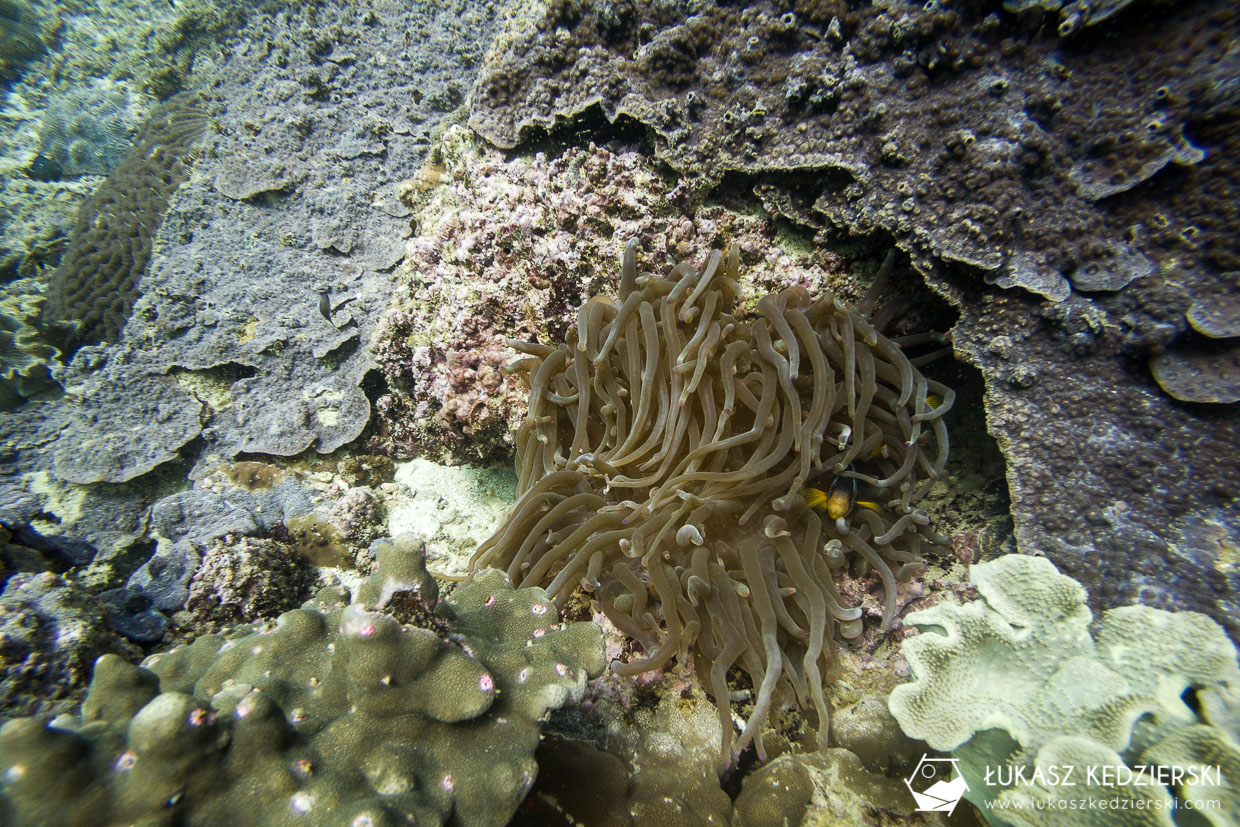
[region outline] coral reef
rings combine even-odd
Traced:
[[[1166,9],[1139,4],[1063,40],[1054,30],[1028,28],[1029,19],[970,7],[821,4],[659,7],[562,2],[530,26],[519,21],[493,54],[473,98],[472,123],[500,146],[542,135],[570,141],[577,126],[627,131],[635,118],[653,137],[655,152],[685,178],[668,196],[681,205],[722,179],[725,187],[752,187],[767,209],[820,232],[820,240],[889,231],[933,287],[963,311],[953,342],[986,375],[991,426],[1007,458],[1017,536],[1023,550],[1048,554],[1102,602],[1140,599],[1155,605],[1207,612],[1234,631],[1237,581],[1226,550],[1240,535],[1235,464],[1216,462],[1236,444],[1239,422],[1233,410],[1202,414],[1165,399],[1140,365],[1149,356],[1208,378],[1233,375],[1233,347],[1197,347],[1187,334],[1186,310],[1216,293],[1236,266],[1239,109],[1235,102],[1237,9],[1219,1]],[[1057,307],[1012,291],[988,289],[986,281],[1061,300]]]
[[[1240,490],[1240,466],[1218,459],[1233,454],[1240,437],[1240,415],[1225,410],[1207,413],[1185,409],[1132,369],[1132,363],[1117,358],[1125,346],[1113,315],[1075,298],[1049,309],[1012,294],[986,298],[967,290],[960,295],[967,312],[952,332],[955,349],[985,371],[987,424],[1004,453],[1018,548],[1043,554],[1089,590],[1095,610],[1136,601],[1163,609],[1197,611],[1211,616],[1235,636],[1240,634],[1240,572],[1233,567],[1231,549],[1240,539],[1240,515],[1233,493]]]
[[[1224,769],[1223,784],[1212,793],[1226,798],[1221,816],[1240,803],[1240,742],[1240,676],[1236,648],[1217,624],[1199,613],[1172,613],[1137,605],[1107,610],[1094,634],[1084,588],[1043,558],[1012,554],[970,569],[980,599],[966,604],[943,603],[908,616],[905,622],[922,630],[902,645],[913,674],[913,682],[894,689],[889,708],[906,733],[960,758],[959,770],[969,783],[968,799],[978,804],[1078,798],[1083,792],[1037,781],[985,784],[986,768],[1024,766],[1032,780],[1034,767],[1056,765],[1086,767],[1149,764],[1151,755],[1186,770],[1198,762],[1187,756],[1214,747],[1209,764]],[[1151,790],[1123,784],[1104,793],[1157,800],[1167,825],[1171,791],[1155,785]],[[1008,817],[990,808],[985,811],[1002,821]]]
[[[181,449],[201,434],[204,415],[203,402],[174,378],[136,369],[118,354],[93,371],[80,372],[75,367],[58,374],[67,391],[64,402],[47,423],[56,425],[56,443],[52,451],[52,467],[59,478],[70,483],[125,483],[179,457]],[[142,387],[142,393],[134,394],[135,385]]]
[[[630,824],[708,824],[759,827],[770,825],[834,823],[864,825],[943,823],[939,814],[914,813],[912,796],[900,781],[864,767],[857,756],[842,748],[800,751],[796,746],[761,766],[749,768],[732,802],[716,776],[719,722],[701,689],[691,679],[686,687],[662,695],[652,709],[644,704],[622,712],[603,700],[594,712],[606,725],[600,749],[587,742],[552,735],[545,738],[537,753],[541,774],[523,808],[524,824],[557,821],[613,827]],[[559,712],[553,718],[553,727],[568,715]]]
[[[917,812],[911,795],[899,780],[866,770],[857,756],[844,749],[833,748],[811,753],[783,755],[749,775],[736,799],[733,821],[735,825],[812,824],[837,823],[855,825],[879,825],[893,823],[913,825],[946,823],[938,813]]]
[[[144,301],[149,317],[147,358],[157,365],[204,375],[233,364],[241,369],[229,379],[217,413],[229,424],[213,431],[209,452],[222,459],[243,452],[289,456],[311,448],[327,454],[358,437],[371,414],[361,383],[373,364],[367,345],[392,286],[384,272],[400,261],[410,228],[401,210],[387,211],[370,196],[403,170],[418,167],[444,109],[436,103],[443,92],[473,75],[461,62],[487,33],[485,7],[415,9],[380,3],[361,21],[343,9],[327,9],[313,22],[313,43],[308,48],[299,28],[311,21],[255,20],[246,36],[273,42],[270,50],[235,55],[213,97],[221,129],[210,139],[200,176],[181,192],[178,239],[163,258],[159,277],[165,291]],[[418,39],[398,62],[371,58],[389,50],[387,31],[425,29],[434,36]],[[250,250],[233,249],[232,240],[257,221],[269,228]],[[222,258],[208,251],[233,250]]]
[[[39,339],[37,326],[38,306],[41,300],[41,292],[33,279],[20,279],[5,286],[4,295],[0,300],[0,410],[9,410],[40,394],[55,393],[56,385],[51,376],[52,367],[57,364],[60,354],[58,350]]]
[[[584,304],[562,344],[509,343],[524,355],[508,368],[528,377],[530,409],[517,435],[518,500],[507,520],[470,560],[473,568],[504,567],[515,583],[548,583],[549,594],[562,606],[577,585],[596,595],[608,619],[642,646],[648,656],[614,668],[629,676],[693,657],[720,710],[725,761],[733,740],[727,673],[735,665],[749,677],[758,695],[732,757],[753,740],[763,758],[762,726],[777,695],[814,705],[824,746],[829,716],[819,687],[834,670],[834,638],[861,634],[861,610],[843,600],[833,581],[852,555],[858,571],[874,568],[885,590],[884,629],[896,619],[896,584],[918,568],[922,542],[936,542],[917,503],[947,467],[948,441],[944,419],[955,393],[922,375],[895,343],[827,291],[815,298],[797,286],[761,298],[752,318],[737,313],[739,251],[713,252],[700,270],[682,262],[666,278],[637,272],[635,239],[624,250],[619,299],[598,295]],[[805,498],[816,494],[824,501],[821,519]]]
[[[149,501],[153,496],[149,490],[138,491],[126,483],[88,489],[62,480],[52,473],[53,454],[50,449],[60,430],[68,427],[69,421],[62,404],[40,400],[31,402],[0,417],[0,435],[5,449],[0,454],[0,524],[13,529],[29,527],[58,542],[85,543],[96,550],[95,563],[108,566],[142,538],[146,532]],[[74,565],[86,565],[89,560],[75,560]]]
[[[1211,291],[1198,295],[1186,314],[1187,322],[1200,337],[1186,336],[1179,346],[1151,356],[1149,364],[1152,375],[1162,389],[1172,397],[1186,402],[1231,403],[1240,402],[1240,272],[1223,273],[1223,280]]]
[[[0,729],[0,812],[17,822],[66,821],[84,825],[148,819],[235,820],[242,812],[263,823],[284,823],[291,818],[361,824],[505,824],[538,774],[533,757],[542,716],[549,709],[580,700],[588,680],[604,668],[598,629],[587,623],[561,624],[540,589],[514,590],[499,572],[489,572],[441,604],[414,543],[399,537],[378,552],[375,572],[351,605],[340,590],[325,590],[303,608],[283,614],[275,624],[237,630],[228,638],[212,634],[136,668],[112,656],[100,660],[80,717],[49,727],[35,719],[13,720]],[[435,611],[438,621],[428,628],[402,623],[411,604]]]
[[[370,405],[360,386],[373,364],[366,343],[391,286],[382,272],[401,259],[409,224],[371,204],[370,194],[402,169],[419,164],[436,120],[445,116],[431,100],[466,68],[446,64],[445,53],[464,55],[487,28],[482,26],[448,50],[440,41],[461,34],[459,18],[447,9],[420,11],[381,5],[363,22],[335,9],[336,21],[317,19],[315,46],[308,50],[296,26],[284,19],[256,19],[247,36],[272,43],[271,50],[235,53],[206,99],[216,128],[206,139],[201,170],[181,191],[161,234],[165,241],[153,264],[160,291],[143,296],[134,313],[139,322],[127,335],[131,385],[162,373],[189,374],[185,381],[219,386],[206,393],[216,423],[207,433],[206,455],[213,464],[243,451],[288,456],[312,447],[325,454],[358,437],[370,415]],[[365,57],[388,47],[384,30],[436,27],[436,37],[419,43],[400,66]],[[259,248],[236,249],[233,240],[242,235],[253,237]],[[255,237],[249,229],[256,221],[269,229]],[[143,422],[130,420],[123,426],[139,433]],[[411,80],[410,61],[418,64],[416,85]],[[291,82],[297,99],[285,100]],[[472,9],[462,19],[482,18]]]
[[[65,155],[62,128],[72,120],[89,138],[79,149],[88,158],[108,157],[107,164],[90,166],[106,174],[127,148],[132,132],[143,121],[151,104],[181,91],[193,61],[208,77],[213,75],[218,39],[235,35],[247,12],[234,4],[212,0],[191,0],[173,5],[152,5],[144,0],[106,0],[87,9],[48,0],[22,0],[20,18],[0,10],[0,37],[42,40],[28,70],[6,86],[0,116],[5,124],[0,133],[0,274],[20,265],[22,277],[36,275],[35,262],[54,268],[82,203],[101,182],[90,172],[79,179],[59,177],[65,173],[38,156],[46,138],[53,137],[52,155],[61,157],[74,175],[73,164]],[[107,131],[84,119],[88,114],[72,109],[78,102],[112,123]],[[283,6],[282,0],[247,5],[248,10]],[[0,79],[4,78],[4,43],[0,39]],[[123,113],[109,107],[108,98],[125,103]]]
[[[141,516],[168,488],[129,482],[155,474],[182,473],[173,463],[183,459],[193,480],[244,452],[288,456],[312,447],[327,454],[359,436],[371,415],[363,383],[375,364],[367,343],[394,286],[385,270],[399,260],[411,230],[403,207],[379,204],[372,195],[421,164],[436,133],[470,84],[496,16],[477,3],[411,7],[384,1],[359,17],[353,10],[324,4],[253,17],[241,29],[244,45],[199,56],[211,89],[198,95],[211,120],[195,173],[177,192],[153,240],[143,288],[117,344],[80,349],[62,377],[73,389],[67,402],[29,405],[20,418],[0,420],[12,472],[0,476],[0,519],[17,521],[45,510],[62,520],[59,531],[87,539],[105,555],[122,553],[142,537]],[[38,216],[9,206],[47,200],[46,214],[63,209],[64,193],[82,191],[84,184],[34,182],[22,175],[20,181],[4,177],[6,219],[20,217],[21,227],[6,225],[5,243],[26,246]],[[13,97],[20,130],[0,133],[0,175],[25,168],[34,155],[38,111],[57,90],[40,86]],[[167,12],[185,18],[187,27],[172,26],[161,6],[149,19],[168,23],[168,37],[197,42],[228,22],[211,15],[208,3],[189,3]],[[64,48],[82,47],[78,54],[48,56],[66,77],[107,76],[115,64],[86,66],[100,51],[81,42],[77,18],[65,31]],[[133,28],[119,25],[114,13],[132,0],[120,0],[97,15],[122,41]],[[397,60],[390,60],[390,31],[419,32]],[[5,252],[4,265],[25,269],[30,249]],[[277,191],[249,185],[278,178],[292,186]],[[106,484],[85,491],[64,482]],[[268,170],[265,160],[279,158],[282,171]],[[355,234],[350,243],[327,223]],[[133,78],[150,77],[149,72],[130,67]],[[81,507],[62,508],[62,497]]]
[[[58,324],[66,327],[62,349],[67,355],[86,343],[116,342],[129,316],[150,257],[152,240],[166,212],[171,195],[188,176],[191,150],[205,128],[205,113],[199,108],[197,95],[181,94],[155,108],[144,123],[133,144],[108,179],[80,209],[78,221],[59,267],[52,276],[41,320],[48,325]],[[106,156],[92,160],[90,151],[73,149],[81,141],[91,146],[90,138],[73,135],[63,137],[65,160],[81,172],[103,172],[108,166]],[[107,119],[102,119],[100,129],[107,129]],[[107,154],[105,148],[94,154]]]
[[[1103,22],[1129,5],[1133,0],[1078,0],[1066,3],[1062,0],[1004,0],[1004,7],[1007,11],[1021,13],[1033,22],[1041,19],[1042,14],[1057,15],[1059,21],[1055,31],[1063,38],[1083,29]]]
[[[562,702],[523,823],[918,823],[902,782],[915,746],[880,701],[911,664],[920,735],[970,758],[1032,769],[1071,763],[1223,764],[1225,806],[1238,812],[1235,651],[1204,618],[1137,607],[1101,614],[1090,634],[1088,609],[1130,602],[1209,613],[1240,636],[1236,376],[1240,155],[1239,14],[1222,0],[1180,4],[1039,0],[984,4],[757,0],[750,4],[576,0],[365,4],[114,0],[90,6],[0,3],[0,407],[0,496],[0,715],[62,715],[53,726],[18,720],[0,733],[0,821],[237,821],[504,822],[530,786],[543,711]],[[59,351],[34,334],[39,301],[83,201],[147,103],[194,88],[209,126],[150,243],[144,274],[74,337],[71,317],[55,323],[71,360],[47,383]],[[860,300],[874,251],[894,244],[961,315],[951,343],[985,375],[988,423],[1006,457],[1015,540],[1003,497],[975,490],[1006,470],[993,451],[952,459],[952,492],[941,493],[932,384],[907,389],[865,322],[808,296]],[[349,597],[337,587],[274,623],[233,629],[133,667],[105,657],[80,717],[68,716],[97,653],[151,649],[292,608],[313,579],[352,587],[376,560],[379,572]],[[519,494],[526,500],[479,554],[551,589],[516,592],[489,570],[441,604],[425,566],[455,576]],[[934,607],[943,593],[971,596],[956,564],[991,558],[1000,544],[1046,555],[1091,594],[1036,561],[1018,572],[978,566],[978,602]],[[599,679],[595,629],[558,623],[553,600],[574,620],[595,612],[622,673]],[[521,477],[389,459],[509,460],[516,447]],[[961,664],[980,648],[1012,655],[983,688]],[[735,722],[770,763],[743,756],[719,777]],[[800,501],[805,487],[856,507],[837,523]],[[1191,785],[1122,790],[1155,806],[1204,792]],[[1000,797],[1033,805],[1063,800],[1055,788],[1022,783]],[[951,546],[910,582],[898,582],[930,538]],[[615,268],[630,237],[660,278]],[[648,347],[639,306],[624,324],[625,298],[640,294],[663,341]],[[690,474],[739,473],[764,455],[777,461],[747,481],[689,479]],[[653,353],[658,388],[642,409],[643,356]],[[834,371],[830,400],[817,393],[820,343]],[[527,361],[508,375],[506,338],[525,342]],[[936,365],[936,378],[959,390],[969,368]],[[71,303],[63,283],[50,290],[45,322]],[[925,630],[897,655],[906,610]],[[412,529],[433,540],[427,563],[413,538],[373,542]],[[718,370],[731,345],[744,345],[735,377]],[[737,398],[729,417],[716,397],[731,380]],[[824,325],[803,342],[794,314]],[[756,442],[704,451],[749,429]],[[974,416],[969,445],[987,439]]]
[[[1203,343],[1195,345],[1185,345],[1151,357],[1149,365],[1153,377],[1167,394],[1181,401],[1230,404],[1240,402],[1240,340],[1233,339],[1223,343]]]
[[[533,788],[527,806],[537,805],[551,811],[542,821],[549,824],[552,819],[619,827],[631,823],[732,825],[732,802],[720,787],[717,771],[720,722],[698,686],[685,686],[680,692],[668,693],[650,707],[644,705],[621,712],[610,711],[625,723],[608,726],[598,747],[575,739],[550,737],[539,747],[538,760],[545,773]]]
[[[1113,290],[1154,269],[1148,257],[1127,239],[1130,229],[1095,202],[1137,186],[1171,163],[1192,165],[1204,156],[1184,138],[1185,112],[1163,98],[1181,93],[1177,82],[1161,97],[1144,94],[1143,84],[1117,88],[1108,75],[1060,72],[1047,62],[1056,41],[1018,42],[998,15],[937,5],[850,8],[843,4],[701,4],[691,9],[625,7],[625,14],[608,14],[609,4],[565,1],[551,4],[543,20],[514,33],[493,53],[474,93],[470,126],[503,148],[599,107],[610,122],[632,117],[653,132],[656,152],[700,192],[734,169],[760,178],[771,205],[796,201],[810,215],[859,232],[889,231],[923,271],[936,259],[967,263],[995,280],[1062,300],[1072,289]],[[812,173],[785,184],[780,174]]]
[[[308,539],[289,529],[300,519],[311,527],[320,523],[310,491],[290,475],[276,484],[250,491],[209,478],[211,485],[171,494],[155,502],[150,511],[146,537],[155,542],[155,551],[127,577],[123,586],[101,594],[116,607],[110,624],[131,639],[147,643],[160,639],[168,626],[167,616],[188,607],[191,616],[182,618],[182,624],[192,629],[205,624],[247,621],[259,616],[265,606],[287,608],[289,600],[296,604],[313,578],[306,569],[310,563],[329,565],[313,557],[322,548],[316,537]],[[192,580],[198,575],[197,599],[192,607],[186,604],[196,592]],[[237,475],[236,467],[224,469],[219,478]],[[288,593],[266,595],[284,588]],[[231,617],[238,610],[243,616]]]
[[[0,0],[0,20],[3,24],[3,32],[0,36],[0,82],[14,81],[31,60],[45,50],[43,37],[47,27],[34,4],[13,2],[13,0]]]
[[[54,269],[73,230],[81,205],[93,190],[97,179],[93,177],[57,182],[35,181],[0,166],[0,279],[7,283],[19,279],[25,282],[14,292],[12,284],[5,284],[0,290],[0,299],[7,303],[12,297],[30,293],[33,286],[41,296],[45,285],[39,277],[44,271]]]

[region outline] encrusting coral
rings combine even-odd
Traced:
[[[548,594],[561,606],[578,584],[596,598],[607,618],[644,648],[649,656],[613,667],[621,675],[635,675],[694,657],[698,672],[719,706],[725,763],[752,742],[764,757],[761,729],[774,703],[791,699],[815,707],[824,746],[829,718],[821,686],[835,671],[834,637],[853,638],[861,632],[861,611],[841,598],[832,578],[847,565],[876,570],[885,589],[884,627],[894,619],[897,581],[915,571],[921,546],[936,539],[916,503],[943,473],[949,448],[943,415],[951,406],[954,392],[924,377],[895,341],[882,336],[866,317],[890,267],[890,259],[858,313],[827,292],[814,299],[799,285],[762,298],[752,319],[738,313],[738,252],[712,252],[701,270],[682,262],[666,277],[638,274],[634,240],[624,251],[619,300],[599,295],[586,302],[562,344],[509,343],[524,355],[508,368],[529,378],[529,411],[517,435],[518,502],[502,527],[473,555],[472,568],[501,567],[517,585],[547,584]],[[734,747],[727,675],[734,665],[747,674],[755,690],[752,713]],[[812,484],[826,489],[826,520],[807,505],[805,491]]]

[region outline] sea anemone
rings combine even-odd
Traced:
[[[632,675],[692,659],[719,709],[724,765],[752,741],[764,758],[761,729],[773,704],[793,699],[817,712],[820,743],[826,744],[828,712],[821,686],[837,672],[834,638],[855,638],[862,630],[861,610],[842,599],[833,578],[851,565],[854,575],[876,570],[885,589],[884,629],[894,620],[897,581],[917,570],[922,543],[938,541],[917,503],[944,471],[949,443],[942,417],[951,408],[954,392],[923,376],[896,341],[882,336],[866,319],[871,298],[856,313],[826,291],[814,298],[800,285],[761,298],[752,319],[738,314],[738,251],[712,252],[700,270],[681,262],[665,277],[638,274],[633,240],[624,250],[619,300],[599,295],[584,303],[563,344],[508,343],[523,355],[507,368],[529,381],[529,411],[517,434],[518,501],[500,529],[477,549],[470,568],[502,567],[517,586],[543,585],[561,606],[578,586],[590,593],[608,619],[645,649],[645,657],[612,666],[618,675]],[[747,675],[756,691],[752,711],[734,746],[727,676],[734,665]],[[832,492],[847,488],[853,505],[860,487],[867,507],[836,509],[826,521],[806,505],[805,490],[821,478]]]

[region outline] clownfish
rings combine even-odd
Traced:
[[[835,478],[828,490],[809,487],[803,489],[802,493],[808,507],[825,515],[833,521],[846,517],[856,505],[878,512],[880,508],[877,503],[856,500],[857,486],[854,478],[840,476]]]

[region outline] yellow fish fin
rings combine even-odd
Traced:
[[[823,511],[826,507],[828,498],[826,492],[816,488],[811,488],[807,487],[802,489],[802,494],[808,507],[817,511]]]

